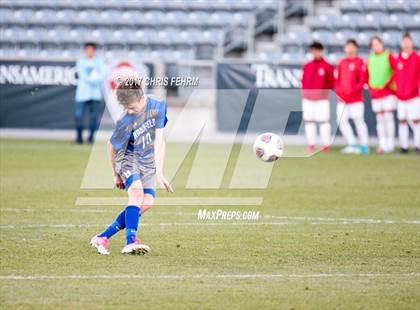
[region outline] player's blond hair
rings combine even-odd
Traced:
[[[125,107],[134,102],[140,101],[144,94],[141,85],[141,81],[137,78],[131,77],[122,79],[118,84],[116,91],[116,96],[118,103]]]

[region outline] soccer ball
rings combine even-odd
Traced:
[[[259,158],[263,161],[267,162],[271,162],[276,160],[283,155],[283,142],[281,138],[277,135],[273,133],[264,133],[259,135],[255,141],[253,146],[254,152],[258,158]]]

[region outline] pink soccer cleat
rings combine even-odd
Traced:
[[[90,242],[91,246],[96,248],[99,254],[105,255],[109,255],[110,254],[108,250],[109,248],[109,240],[105,237],[98,237],[97,235],[93,237],[92,238]]]
[[[122,254],[142,255],[143,255],[147,254],[150,250],[149,246],[140,243],[140,240],[137,239],[135,242],[127,245],[122,249]]]
[[[314,145],[307,145],[306,150],[307,153],[312,153],[316,151],[316,146]]]

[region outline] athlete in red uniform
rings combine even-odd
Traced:
[[[364,60],[358,56],[358,43],[353,39],[349,39],[344,46],[344,50],[346,57],[340,60],[335,72],[335,90],[339,100],[337,107],[337,119],[341,133],[342,133],[348,145],[341,152],[348,153],[365,154],[369,153],[368,142],[368,130],[364,118],[363,88],[367,81],[367,70]],[[348,119],[353,119],[360,143],[356,144],[356,139]]]
[[[316,138],[317,132],[317,124],[319,124],[319,128],[322,145],[322,151],[328,151],[331,140],[330,111],[329,92],[333,87],[334,81],[333,72],[335,68],[323,58],[323,45],[315,41],[310,45],[310,49],[313,59],[303,65],[302,86],[302,99],[303,118],[305,122],[305,132],[307,140],[309,153],[315,151]]]
[[[417,154],[420,154],[420,68],[420,57],[414,49],[413,41],[410,34],[405,34],[402,39],[401,46],[401,51],[396,57],[392,59],[391,64],[394,71],[393,80],[396,85],[396,95],[398,99],[397,115],[399,120],[399,138],[401,150],[402,153],[407,153],[408,151],[409,130],[408,125],[412,128],[414,136],[414,144]]]

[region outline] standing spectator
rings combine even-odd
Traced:
[[[367,80],[367,73],[366,66],[362,58],[358,57],[358,44],[354,39],[350,39],[345,43],[344,50],[346,57],[340,60],[337,68],[334,73],[335,77],[335,90],[339,100],[337,107],[337,119],[341,133],[342,133],[348,145],[341,152],[345,154],[369,154],[368,139],[368,130],[364,118],[363,87]],[[356,144],[356,139],[348,119],[353,119],[360,144]]]
[[[389,51],[385,50],[382,39],[377,36],[373,36],[370,42],[371,53],[368,59],[368,71],[369,77],[368,82],[370,95],[372,99],[372,111],[376,114],[377,132],[379,143],[378,153],[389,153],[393,152],[395,145],[395,133],[394,112],[396,109],[396,98],[394,94],[395,87],[391,82],[393,72],[390,64],[392,55]]]
[[[303,116],[305,123],[305,132],[307,140],[309,153],[315,151],[315,143],[317,132],[317,124],[319,124],[320,137],[323,145],[321,150],[325,152],[328,151],[331,140],[330,111],[329,90],[333,88],[334,82],[334,78],[333,74],[334,70],[333,66],[323,58],[323,45],[319,42],[314,41],[310,46],[310,51],[313,57],[312,60],[303,65],[302,86],[302,94],[303,98],[302,102]]]
[[[392,58],[391,64],[394,71],[393,80],[396,85],[396,93],[398,100],[397,114],[399,122],[399,140],[402,153],[408,153],[409,131],[408,124],[412,128],[414,135],[414,144],[417,154],[420,154],[420,98],[419,94],[420,84],[420,57],[414,50],[413,41],[411,35],[407,33],[403,36],[401,44],[401,51],[396,57]]]
[[[98,109],[102,98],[101,89],[101,84],[104,78],[105,72],[105,67],[103,61],[96,54],[96,43],[86,43],[84,46],[84,56],[77,61],[76,67],[78,78],[76,93],[75,118],[77,135],[76,139],[76,143],[80,144],[83,143],[83,135],[84,119],[86,110],[89,110],[89,135],[88,142],[92,143],[94,138],[94,134],[97,127]]]

